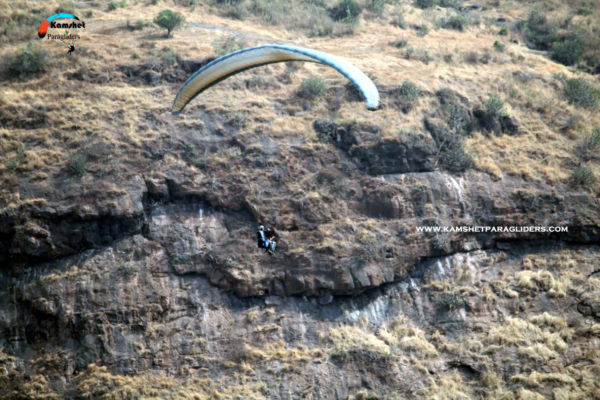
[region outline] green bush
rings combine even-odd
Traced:
[[[20,48],[14,53],[8,53],[2,60],[0,67],[1,73],[6,77],[18,77],[37,74],[46,71],[47,67],[46,62],[48,58],[48,54],[46,50],[30,42],[25,46]]]
[[[434,0],[415,0],[415,5],[420,8],[424,9],[432,7],[436,4],[436,1]]]
[[[449,293],[445,293],[441,300],[441,304],[447,308],[451,312],[457,309],[464,307],[465,303],[459,290],[455,290]]]
[[[574,78],[570,79],[566,79],[563,84],[563,92],[566,98],[569,103],[589,109],[593,109],[596,108],[600,99],[600,91],[583,78]]]
[[[429,28],[425,25],[417,25],[413,27],[415,29],[416,33],[417,36],[422,37],[426,36],[429,32]]]
[[[381,13],[385,10],[385,5],[390,3],[393,1],[391,0],[368,0],[367,2],[367,6],[368,10],[377,13]]]
[[[126,7],[127,3],[126,0],[122,0],[118,1],[115,0],[111,1],[110,1],[108,5],[108,9],[109,11],[113,11],[117,9],[118,8],[122,8]]]
[[[565,65],[581,64],[589,72],[596,73],[600,72],[600,30],[592,23],[594,19],[588,18],[574,23],[571,16],[562,24],[547,20],[545,15],[546,11],[534,10],[530,13],[528,20],[518,25],[519,29],[523,32],[524,37],[529,46],[542,50],[550,51],[550,57],[554,60]]]
[[[234,35],[225,38],[221,38],[214,41],[212,45],[217,55],[221,56],[229,53],[243,48],[247,46],[246,42],[242,40],[238,40]]]
[[[596,149],[600,147],[600,127],[596,127],[586,138],[586,143],[588,147],[592,149]]]
[[[415,49],[411,47],[407,47],[405,53],[404,58],[407,59],[413,59],[418,60],[422,62],[427,65],[428,64],[432,61],[434,60],[434,58],[426,49],[425,51],[421,50],[415,50]]]
[[[417,102],[419,98],[421,93],[418,87],[413,83],[409,81],[404,80],[397,90],[397,95],[402,105],[404,111],[406,112],[413,108]]]
[[[463,31],[466,24],[467,24],[467,20],[464,16],[456,15],[458,16],[453,16],[449,18],[442,19],[440,22],[440,26],[443,28],[448,29],[452,29],[460,31]]]
[[[408,43],[407,40],[403,39],[399,39],[390,43],[390,45],[397,48],[401,48],[406,47]]]
[[[577,63],[582,59],[584,52],[584,45],[582,41],[578,36],[573,35],[563,40],[552,44],[551,51],[551,58],[560,63],[566,65],[573,65]]]
[[[357,23],[359,17],[362,12],[361,6],[353,0],[343,0],[334,7],[330,9],[330,14],[331,18],[335,21],[340,21],[351,24]]]
[[[81,154],[71,154],[67,167],[68,171],[74,175],[84,175],[87,171],[87,164],[88,160],[86,155]]]
[[[470,129],[468,116],[467,112],[463,107],[455,103],[449,102],[444,104],[443,108],[446,114],[446,121],[450,130],[459,135],[466,135]]]
[[[459,8],[463,2],[463,0],[439,0],[438,4],[440,5],[438,6],[449,8]]]
[[[126,28],[129,30],[133,31],[142,30],[147,27],[151,25],[152,23],[151,21],[142,19],[137,19],[135,23],[132,24],[129,19],[127,19],[126,24]]]
[[[600,127],[597,127],[590,132],[584,135],[581,139],[576,147],[576,154],[580,160],[587,161],[591,159],[600,155]]]
[[[471,156],[467,153],[463,146],[462,142],[458,141],[450,142],[445,150],[441,153],[444,157],[442,161],[448,170],[452,172],[462,172],[468,169],[473,167],[473,160]]]
[[[504,115],[504,103],[502,99],[498,95],[490,94],[487,99],[485,103],[487,113],[490,117],[494,118],[498,118]]]
[[[167,37],[170,37],[172,31],[180,26],[184,21],[184,17],[180,14],[167,9],[162,11],[158,14],[154,20],[154,23],[163,28],[167,29]]]
[[[438,156],[436,164],[441,164],[448,170],[452,172],[462,172],[473,167],[474,163],[472,158],[465,150],[459,135],[441,127],[435,127],[430,131],[436,143]]]
[[[493,45],[495,50],[499,51],[500,52],[504,52],[506,48],[506,46],[501,42],[497,40],[496,40]]]
[[[558,39],[556,28],[554,24],[549,23],[543,11],[539,10],[532,10],[525,25],[525,39],[536,48],[543,50],[549,50],[554,42]]]
[[[180,58],[180,56],[170,47],[164,46],[160,51],[160,55],[161,59],[170,64],[175,64],[179,62]]]
[[[502,27],[499,31],[498,34],[502,36],[504,36],[508,35],[508,29],[506,27]]]
[[[9,162],[8,165],[9,170],[15,172],[19,166],[21,164],[27,159],[25,148],[21,143],[18,148],[16,157],[12,158]]]
[[[596,182],[596,178],[592,171],[588,168],[584,166],[579,166],[575,168],[571,177],[571,183],[575,186],[583,186],[590,187]]]
[[[327,83],[323,79],[316,77],[311,77],[306,79],[302,82],[298,91],[298,96],[309,99],[314,99],[321,96],[326,92],[328,88]]]

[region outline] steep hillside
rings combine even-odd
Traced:
[[[0,2],[3,44],[0,55],[0,394],[4,398],[425,398],[448,399],[477,398],[600,398],[600,253],[600,116],[598,8],[591,2],[441,1],[156,1]],[[314,48],[343,57],[372,77],[381,92],[382,108],[368,112],[355,88],[332,68],[310,63],[281,63],[252,69],[226,79],[193,100],[179,117],[170,113],[175,93],[189,75],[215,57],[245,46],[281,42]],[[71,55],[66,43],[36,38],[40,21],[57,12],[72,12],[87,24]],[[279,231],[278,249],[272,258],[256,247],[255,230],[260,222]],[[180,12],[186,20],[170,37],[151,21],[165,8]],[[531,230],[425,231],[421,227],[561,227],[557,232]]]

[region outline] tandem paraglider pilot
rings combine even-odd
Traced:
[[[273,256],[276,245],[274,229],[270,229],[269,231],[265,231],[264,226],[260,225],[257,231],[257,238],[258,242],[257,243],[259,248],[263,248],[271,255]]]

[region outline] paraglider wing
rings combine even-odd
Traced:
[[[270,44],[239,50],[217,58],[199,69],[183,84],[176,96],[172,110],[175,115],[179,114],[190,101],[205,90],[224,79],[232,75],[247,69],[271,63],[291,61],[306,61],[319,63],[330,66],[335,69],[351,81],[363,95],[368,109],[373,110],[379,108],[379,93],[373,81],[359,69],[345,60],[327,53],[311,49],[288,45]]]

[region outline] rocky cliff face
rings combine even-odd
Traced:
[[[116,184],[86,176],[74,179],[56,178],[55,185],[19,182],[20,198],[33,200],[5,212],[2,219],[4,241],[2,259],[16,274],[34,266],[112,244],[123,238],[142,235],[150,246],[160,246],[173,273],[200,275],[217,287],[241,297],[272,295],[352,295],[403,278],[422,258],[497,248],[500,242],[548,241],[576,244],[591,244],[600,242],[600,213],[596,195],[586,192],[564,192],[539,182],[532,184],[513,176],[497,181],[484,172],[468,171],[459,175],[437,168],[436,144],[442,129],[425,119],[424,125],[429,131],[430,139],[381,139],[382,133],[376,125],[340,125],[318,119],[313,125],[321,141],[312,147],[294,145],[284,148],[275,142],[262,148],[253,147],[256,138],[208,130],[195,136],[195,153],[216,151],[215,138],[233,154],[228,162],[216,152],[199,160],[192,155],[190,164],[168,165],[166,154],[162,154],[151,172],[132,174]],[[419,232],[419,226],[565,227],[567,232]],[[256,248],[253,238],[258,222],[274,225],[280,233],[278,256],[266,259]]]
[[[361,128],[334,128],[342,136],[311,150],[291,148],[281,160],[263,153],[244,157],[244,163],[261,163],[258,172],[248,181],[260,180],[262,195],[235,184],[240,172],[231,170],[214,182],[184,167],[172,169],[158,167],[149,174],[133,175],[117,186],[85,178],[54,189],[23,184],[23,193],[45,194],[44,201],[31,202],[4,216],[4,258],[0,344],[10,356],[3,359],[5,395],[31,389],[29,378],[44,377],[43,390],[77,397],[107,393],[119,376],[138,376],[127,384],[143,391],[152,370],[183,380],[187,391],[200,392],[209,386],[190,381],[192,376],[203,377],[236,391],[242,382],[257,384],[252,396],[271,398],[342,398],[359,393],[385,396],[393,392],[410,397],[427,394],[429,377],[455,372],[452,379],[476,382],[499,367],[506,376],[529,378],[535,368],[550,374],[545,362],[580,363],[588,346],[588,329],[595,330],[600,313],[596,270],[600,235],[597,199],[586,193],[560,193],[546,186],[533,187],[518,179],[491,180],[488,175],[472,171],[457,176],[441,170],[421,171],[429,153],[423,145],[361,139]],[[567,226],[568,233],[419,233],[416,226]],[[278,228],[281,237],[278,252],[273,258],[256,248],[253,231],[259,221],[268,221]],[[295,195],[278,196],[274,188],[279,180],[299,181],[308,186]],[[559,311],[564,329],[526,321]],[[531,364],[500,366],[511,352],[530,352]],[[408,171],[376,175],[365,162]],[[502,330],[506,324],[529,323],[488,338],[489,330]],[[529,338],[521,329],[540,330],[541,339]],[[264,170],[283,176],[274,181],[261,177]],[[559,343],[547,342],[544,335],[560,335]],[[559,385],[543,386],[548,395]],[[466,339],[483,342],[481,350]],[[486,390],[476,384],[471,394]],[[494,342],[508,344],[493,351]],[[510,335],[524,335],[513,343]],[[493,357],[481,356],[484,347]],[[578,381],[568,373],[563,379]]]
[[[594,321],[600,318],[597,271],[598,259],[596,247],[567,245],[556,242],[533,245],[506,242],[500,249],[477,250],[448,256],[432,257],[416,265],[406,277],[356,296],[285,297],[270,295],[243,299],[210,283],[211,275],[196,266],[194,270],[176,269],[166,248],[139,233],[99,250],[90,250],[51,265],[39,266],[16,277],[5,273],[2,280],[10,285],[2,294],[2,346],[14,356],[3,358],[3,394],[31,391],[31,380],[46,377],[38,392],[69,394],[76,397],[119,395],[131,390],[148,395],[162,389],[172,394],[179,390],[210,394],[211,384],[195,382],[193,377],[204,377],[218,383],[218,390],[232,389],[235,396],[247,397],[239,386],[254,388],[253,396],[268,398],[343,398],[360,393],[386,397],[392,393],[410,397],[427,396],[430,382],[437,375],[451,374],[453,380],[469,382],[472,387],[464,393],[479,396],[491,388],[476,383],[484,376],[518,376],[524,380],[547,379],[551,382],[541,388],[547,394],[593,380],[581,393],[597,390],[595,364],[588,361],[598,346]],[[199,217],[197,208],[186,205],[157,211],[150,225],[150,237],[176,221],[204,220],[206,227],[216,223],[218,217],[210,215]],[[162,380],[153,383],[152,371],[180,378],[179,383]],[[198,254],[194,265],[216,268],[209,254],[202,262]],[[509,387],[496,382],[498,393],[510,393]],[[529,361],[523,364],[512,357],[517,353]],[[577,371],[561,372],[568,365],[577,365]],[[576,273],[568,270],[569,263],[577,263]],[[535,265],[544,265],[544,272],[535,271]]]

